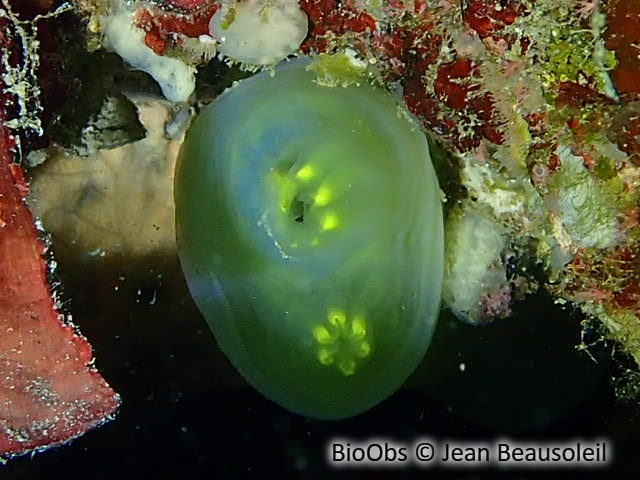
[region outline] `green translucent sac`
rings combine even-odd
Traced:
[[[443,269],[443,232],[440,193],[424,135],[402,107],[388,93],[368,85],[330,88],[315,83],[307,60],[296,60],[277,67],[274,75],[263,73],[238,83],[205,108],[190,127],[179,157],[175,182],[177,238],[181,264],[191,292],[226,355],[246,379],[264,395],[291,410],[314,418],[337,419],[362,413],[397,390],[423,358],[437,320]]]

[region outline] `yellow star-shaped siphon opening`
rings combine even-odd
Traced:
[[[316,325],[313,329],[313,336],[318,345],[317,358],[322,365],[329,366],[335,366],[340,372],[346,376],[354,375],[360,362],[371,354],[371,346],[368,340],[367,324],[363,315],[355,315],[349,318],[343,310],[334,309],[328,312],[327,320],[324,324]]]

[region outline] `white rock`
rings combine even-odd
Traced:
[[[195,68],[177,59],[155,54],[144,42],[144,32],[134,26],[133,12],[122,9],[102,18],[104,38],[104,46],[116,53],[133,69],[143,71],[151,75],[159,84],[165,97],[172,102],[179,102],[187,100],[195,88]]]
[[[219,50],[223,55],[240,62],[257,65],[268,65],[276,63],[297,51],[307,34],[308,28],[308,20],[306,15],[300,8],[297,0],[248,0],[240,2],[225,4],[212,17],[209,27],[210,33],[220,44]]]
[[[483,296],[496,292],[508,285],[505,266],[501,256],[506,244],[505,232],[499,222],[478,211],[468,204],[462,212],[452,213],[447,220],[445,238],[446,244],[445,267],[445,279],[443,287],[443,298],[454,314],[461,320],[468,323],[476,324],[489,319],[483,316]]]

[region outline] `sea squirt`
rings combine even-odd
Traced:
[[[176,225],[179,258],[192,296],[213,331],[219,345],[241,374],[266,397],[293,411],[314,418],[337,419],[360,414],[396,391],[420,362],[428,347],[439,312],[444,250],[441,197],[424,133],[404,108],[389,93],[364,81],[357,85],[330,87],[318,84],[306,58],[282,63],[272,72],[264,72],[239,82],[202,110],[189,129],[179,157],[175,179]]]

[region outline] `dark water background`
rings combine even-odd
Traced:
[[[0,479],[137,479],[166,478],[202,479],[271,478],[283,479],[366,478],[616,478],[636,478],[640,469],[640,408],[615,401],[610,377],[618,372],[607,346],[592,349],[596,361],[574,347],[580,342],[580,317],[539,293],[516,307],[513,317],[486,327],[467,327],[443,312],[432,346],[421,366],[402,389],[376,407],[356,418],[335,422],[315,421],[293,414],[270,402],[248,386],[218,349],[212,334],[190,298],[175,257],[131,258],[99,257],[87,258],[62,243],[53,243],[68,310],[94,347],[98,368],[124,401],[116,419],[68,445],[34,455],[14,459],[0,469]],[[362,442],[375,437],[410,443],[423,435],[438,440],[491,441],[498,437],[539,441],[608,438],[615,458],[607,467],[596,470],[479,470],[355,469],[335,471],[326,462],[326,443],[335,436]]]

